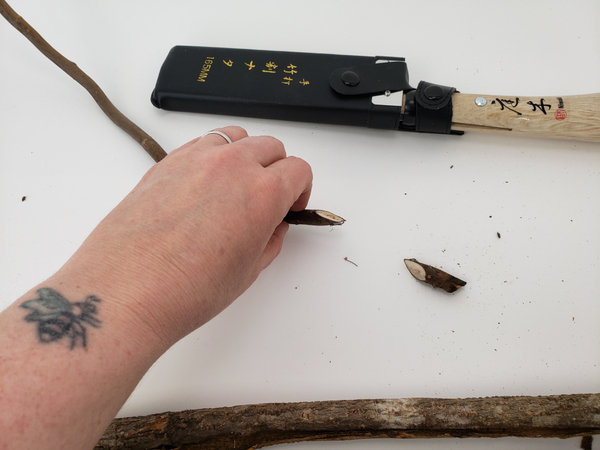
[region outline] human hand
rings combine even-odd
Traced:
[[[150,169],[133,191],[103,220],[61,272],[79,277],[83,275],[97,285],[96,294],[108,290],[110,295],[127,306],[132,313],[172,343],[218,314],[251,285],[262,270],[267,267],[280,252],[284,236],[289,226],[281,220],[289,210],[303,210],[307,205],[312,184],[312,173],[309,165],[301,159],[286,156],[284,145],[273,137],[248,137],[246,131],[238,127],[220,129],[234,141],[229,145],[220,135],[210,134],[187,143]]]

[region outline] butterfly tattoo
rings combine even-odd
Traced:
[[[85,348],[87,344],[87,335],[86,324],[98,329],[102,322],[95,317],[98,313],[97,304],[101,300],[94,296],[89,296],[82,302],[70,302],[53,289],[47,288],[37,289],[38,298],[24,302],[19,306],[30,311],[24,320],[28,322],[37,323],[37,333],[39,341],[43,343],[50,343],[66,338],[70,341],[70,349],[74,349],[79,343]]]

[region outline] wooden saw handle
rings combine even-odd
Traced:
[[[557,97],[521,97],[466,94],[457,93],[452,96],[453,111],[452,130],[467,131],[499,132],[515,135],[559,139],[568,139],[592,142],[600,142],[600,93],[594,94]]]

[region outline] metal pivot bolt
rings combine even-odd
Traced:
[[[481,107],[486,105],[487,103],[486,99],[482,97],[477,97],[475,100],[476,105]]]

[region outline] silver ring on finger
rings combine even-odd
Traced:
[[[201,136],[204,137],[211,134],[215,134],[220,136],[224,138],[227,142],[227,143],[231,144],[232,142],[231,138],[224,133],[220,131],[216,130],[212,130]]]

